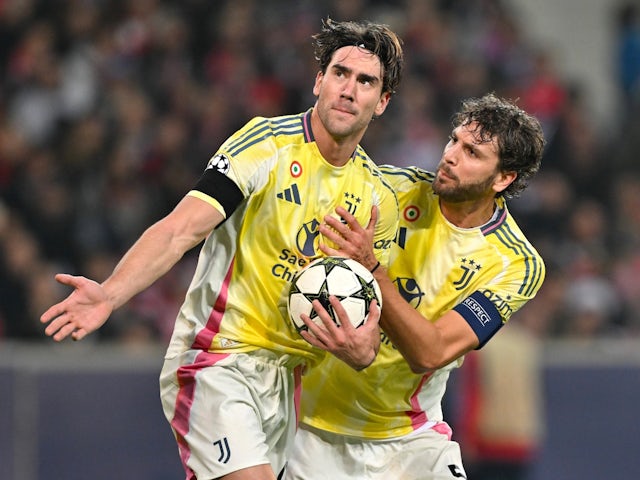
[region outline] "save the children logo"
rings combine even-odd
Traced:
[[[307,257],[312,257],[316,256],[320,222],[316,218],[302,225],[302,226],[298,231],[296,237],[296,247],[301,254]]]
[[[414,308],[417,308],[421,303],[424,294],[415,279],[404,277],[397,277],[393,282],[401,296]]]

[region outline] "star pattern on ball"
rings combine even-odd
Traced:
[[[373,281],[368,282],[364,279],[358,275],[358,279],[361,285],[361,289],[351,295],[351,297],[361,299],[365,302],[365,308],[368,313],[372,301],[375,300],[380,304],[380,301],[377,297]]]
[[[327,281],[325,279],[319,293],[303,293],[304,297],[310,302],[313,302],[314,300],[318,300],[334,322],[335,323],[339,324],[339,321],[337,315],[329,301],[329,297]],[[313,308],[310,313],[310,319],[313,319],[319,317],[318,313]],[[344,296],[333,294],[340,302],[347,297]]]
[[[345,257],[320,257],[295,274],[290,284],[288,305],[289,315],[297,331],[309,330],[307,326],[301,321],[301,314],[305,314],[314,323],[321,326],[322,322],[320,316],[312,306],[314,300],[318,301],[334,324],[340,326],[340,320],[329,300],[331,295],[335,296],[344,308],[351,324],[357,328],[365,322],[370,306],[374,299],[381,303],[379,287],[372,275],[368,273],[364,267],[353,260]]]
[[[322,265],[325,271],[325,276],[328,276],[331,271],[337,267],[343,268],[350,271],[350,268],[343,258],[335,257],[326,257],[326,258]]]

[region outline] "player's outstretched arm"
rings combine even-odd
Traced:
[[[380,310],[375,299],[371,304],[368,319],[364,324],[357,328],[352,325],[347,313],[337,297],[332,295],[329,299],[331,304],[339,319],[341,326],[336,325],[330,315],[318,300],[314,300],[312,304],[322,322],[323,326],[318,325],[312,321],[308,315],[302,314],[302,319],[309,330],[299,332],[312,345],[331,353],[354,369],[359,371],[369,366],[374,360],[380,348],[380,332],[378,326],[380,315]]]
[[[58,342],[69,336],[78,341],[99,328],[106,322],[112,311],[120,307],[136,294],[144,290],[169,270],[189,250],[199,243],[222,221],[223,217],[215,208],[199,198],[186,196],[171,213],[147,229],[120,261],[111,276],[102,284],[85,278],[62,274],[56,276],[56,280],[73,288],[72,293],[64,300],[48,309],[41,317],[41,323],[49,323],[44,332]]]

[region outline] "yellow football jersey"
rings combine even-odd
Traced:
[[[272,118],[254,118],[225,142],[209,162],[202,179],[190,194],[214,205],[227,218],[208,237],[203,244],[194,276],[178,316],[167,355],[171,357],[191,348],[220,352],[247,351],[262,348],[298,356],[314,361],[325,354],[302,339],[288,319],[286,301],[290,280],[298,270],[323,253],[317,248],[320,241],[318,228],[326,214],[335,214],[335,208],[340,205],[352,213],[362,225],[368,224],[374,204],[380,209],[381,219],[376,227],[376,253],[381,261],[387,263],[398,220],[398,207],[394,192],[361,147],[357,147],[351,160],[343,167],[334,167],[322,157],[315,142],[311,127],[311,110],[301,114]]]
[[[400,207],[400,220],[397,238],[392,248],[389,275],[406,301],[428,319],[434,321],[453,308],[464,316],[478,335],[482,346],[511,315],[536,294],[544,279],[545,271],[542,259],[525,237],[509,213],[503,200],[498,198],[495,213],[491,221],[481,227],[468,229],[458,228],[447,221],[441,213],[437,197],[432,190],[433,173],[419,169],[384,166],[380,169],[394,187]],[[383,334],[381,349],[373,364],[363,371],[357,373],[329,355],[303,378],[302,405],[302,421],[315,427],[336,433],[368,438],[389,438],[406,434],[420,427],[449,429],[442,418],[441,403],[450,371],[462,363],[460,359],[435,372],[422,375],[413,373],[404,359]]]

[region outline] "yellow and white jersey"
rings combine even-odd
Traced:
[[[374,204],[380,209],[381,219],[376,227],[376,253],[386,265],[398,222],[398,207],[394,192],[359,145],[350,160],[344,167],[333,167],[320,154],[311,129],[311,109],[305,113],[273,118],[254,118],[228,139],[211,159],[200,181],[190,194],[210,203],[226,216],[224,222],[209,235],[202,247],[195,273],[177,318],[167,355],[169,359],[190,348],[222,353],[248,351],[263,348],[316,361],[325,354],[302,339],[288,319],[286,301],[290,280],[298,270],[323,253],[317,248],[320,241],[318,229],[325,215],[334,213],[339,204],[355,215],[362,225],[368,224]]]
[[[503,200],[498,200],[495,214],[491,221],[481,227],[469,229],[458,228],[447,221],[441,213],[437,197],[432,190],[433,174],[422,169],[381,166],[385,178],[394,186],[400,207],[400,221],[398,235],[392,248],[389,275],[406,301],[432,322],[454,307],[473,325],[482,345],[526,302],[536,294],[544,279],[545,269],[542,259],[525,237],[509,213]],[[407,434],[421,427],[439,429],[444,432],[448,429],[442,418],[441,403],[450,371],[462,363],[460,359],[435,372],[423,375],[413,373],[404,359],[383,334],[381,349],[374,363],[364,371],[356,372],[329,356],[303,378],[302,407],[302,421],[314,427],[340,434],[369,438],[390,438]]]

